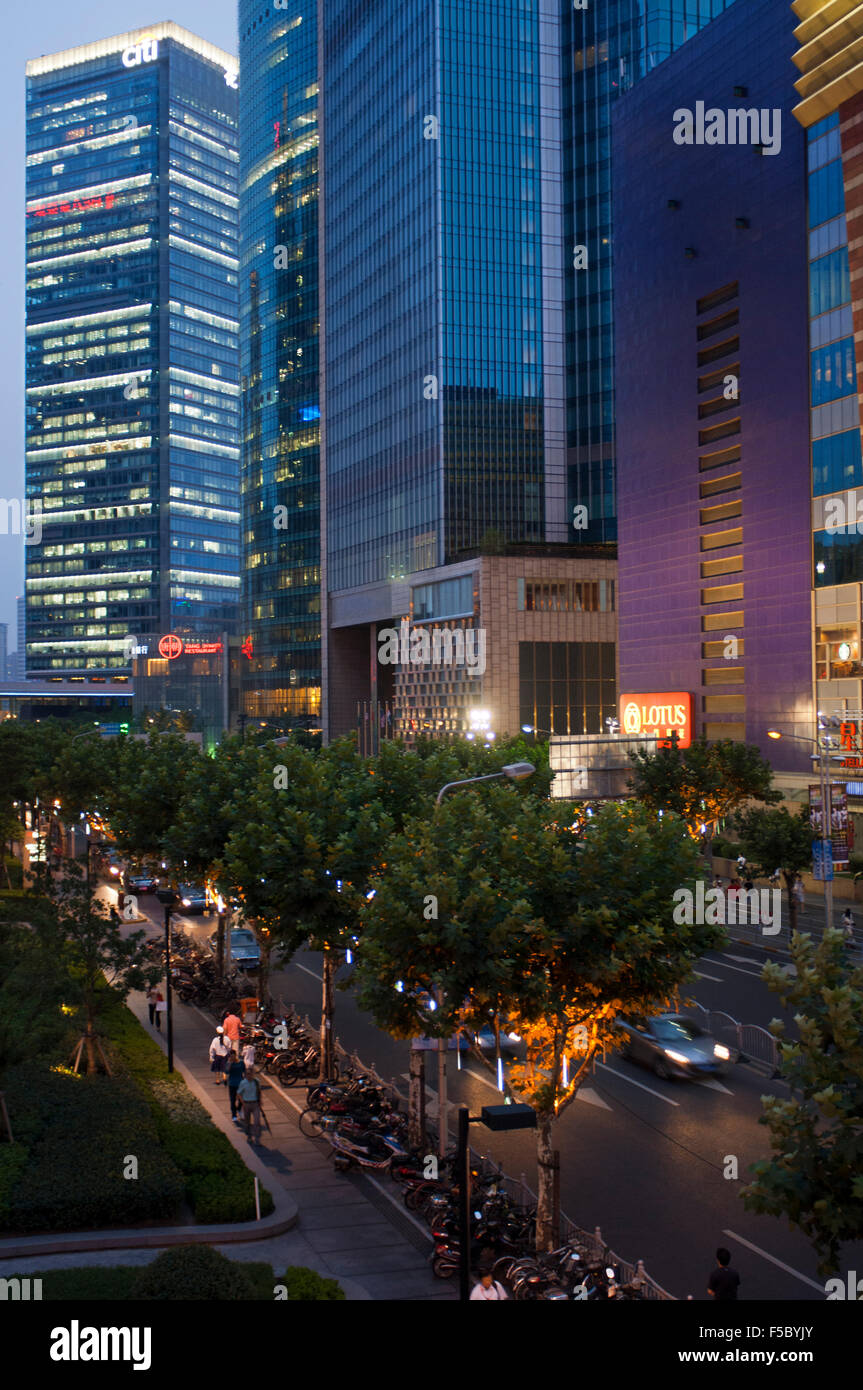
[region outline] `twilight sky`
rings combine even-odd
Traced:
[[[0,467],[0,499],[23,498],[24,353],[24,283],[25,61],[169,19],[228,51],[236,53],[237,0],[95,0],[40,0],[4,6],[0,68],[0,110],[2,117],[0,148],[0,179],[5,190],[5,211],[0,218]],[[6,506],[0,507],[0,622],[9,622],[9,651],[17,647],[15,595],[23,592],[24,548],[22,537],[6,535]]]

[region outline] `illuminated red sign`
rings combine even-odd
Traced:
[[[246,656],[251,661],[253,654],[253,643],[251,635],[244,640],[241,648],[242,654]]]
[[[87,198],[55,204],[36,209],[27,213],[28,216],[42,217],[52,215],[64,214],[76,211],[90,211],[98,208],[111,209],[116,199],[116,194],[110,193]]]
[[[187,655],[212,654],[216,654],[222,652],[222,642],[192,641],[185,641],[184,650]]]
[[[168,634],[160,638],[158,645],[159,652],[162,657],[170,660],[179,657],[183,650],[184,645],[182,639],[175,634]]]
[[[620,696],[620,724],[623,734],[631,736],[650,736],[668,740],[673,732],[678,735],[678,746],[682,748],[690,747],[692,737],[693,713],[693,697],[691,693],[678,691],[625,694]]]

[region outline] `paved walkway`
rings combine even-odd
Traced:
[[[262,1101],[270,1126],[257,1150],[252,1148],[240,1127],[231,1124],[227,1087],[215,1087],[209,1067],[208,1050],[215,1024],[195,1007],[174,1003],[174,1054],[191,1089],[247,1161],[253,1154],[252,1165],[275,1195],[281,1186],[296,1204],[299,1214],[295,1228],[261,1241],[215,1245],[231,1258],[271,1262],[278,1277],[289,1264],[309,1266],[323,1275],[337,1278],[351,1300],[452,1300],[458,1294],[453,1282],[435,1279],[428,1258],[431,1248],[428,1231],[404,1209],[397,1187],[388,1179],[335,1173],[324,1141],[307,1139],[300,1133],[297,1120],[305,1101],[305,1087],[297,1087],[294,1095],[269,1077],[262,1076]],[[155,1255],[155,1250],[121,1249],[9,1258],[0,1265],[5,1278],[53,1268],[147,1264]],[[127,1002],[147,1032],[166,1049],[165,1035],[149,1027],[145,997],[133,993]]]

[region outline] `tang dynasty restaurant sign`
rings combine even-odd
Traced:
[[[620,724],[622,733],[629,736],[652,736],[665,741],[675,732],[678,736],[678,746],[684,748],[689,747],[692,741],[693,719],[693,697],[690,692],[675,692],[626,693],[620,696]]]

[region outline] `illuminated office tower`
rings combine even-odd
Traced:
[[[126,634],[156,637],[170,632],[221,633],[235,628],[239,582],[239,423],[237,275],[237,67],[235,58],[173,23],[159,24],[30,61],[27,66],[26,303],[26,486],[31,508],[42,515],[26,548],[27,674],[91,679],[130,670]]]

